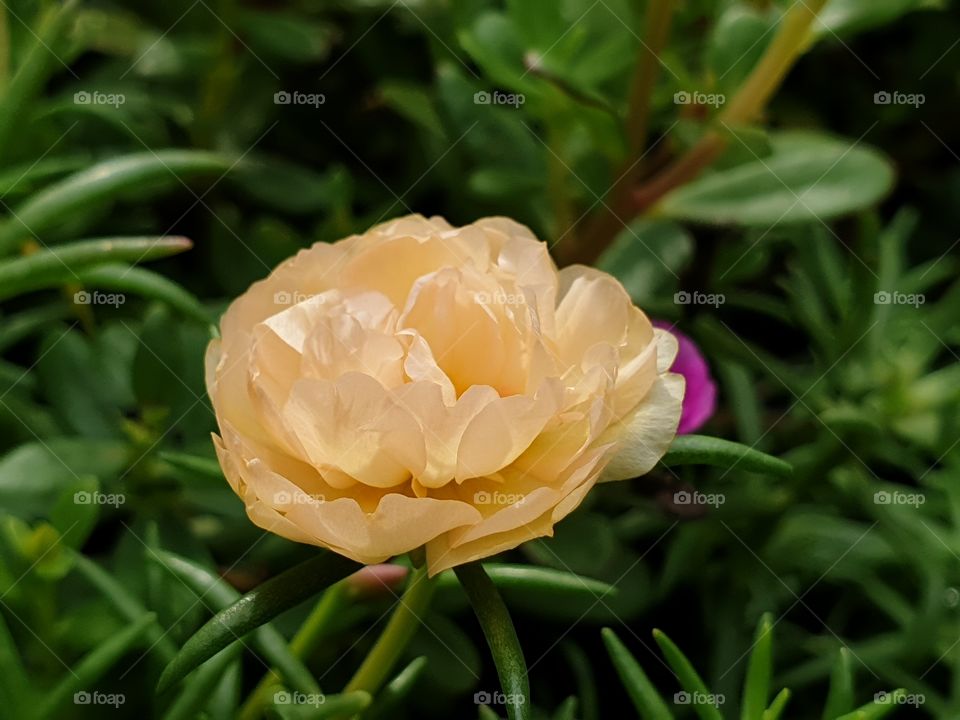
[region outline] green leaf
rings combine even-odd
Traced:
[[[642,219],[633,222],[616,236],[613,243],[601,256],[597,262],[598,268],[614,275],[624,286],[637,304],[649,302],[676,284],[679,275],[692,259],[694,246],[692,236],[681,226],[671,221]]]
[[[0,696],[7,704],[6,709],[12,717],[27,716],[26,706],[30,701],[33,690],[15,643],[2,613],[0,613]]]
[[[561,647],[564,655],[574,679],[576,695],[578,697],[582,720],[600,720],[598,692],[593,672],[593,664],[590,657],[577,644],[570,642],[565,642]]]
[[[192,243],[185,237],[143,237],[139,238],[109,238],[79,241],[64,247],[39,251],[26,257],[0,262],[0,300],[41,288],[46,288],[64,282],[76,282],[81,279],[75,274],[83,267],[112,261],[123,260],[138,262],[171,255],[191,249]]]
[[[601,631],[604,643],[623,685],[629,694],[638,713],[647,720],[672,720],[673,715],[669,707],[634,657],[611,629],[605,628]]]
[[[325,718],[345,718],[353,717],[367,708],[372,703],[372,696],[367,691],[355,691],[334,695],[322,696],[322,701],[312,705],[308,703],[300,704],[290,704],[293,699],[290,693],[279,689],[275,694],[272,709],[282,720],[321,720]]]
[[[89,153],[81,153],[61,156],[48,157],[26,163],[19,163],[0,172],[0,196],[6,201],[11,201],[24,194],[34,192],[43,185],[56,178],[72,172],[78,171],[89,166],[93,160]]]
[[[141,602],[120,582],[98,564],[81,553],[73,553],[74,568],[109,601],[126,621],[135,622],[147,612]],[[176,653],[176,648],[169,636],[156,619],[147,629],[147,636],[152,648],[156,649],[163,660],[168,663]]]
[[[364,716],[364,720],[385,720],[396,716],[398,709],[402,707],[404,700],[409,696],[428,663],[426,656],[420,656],[412,661],[377,693],[376,701]]]
[[[172,423],[166,427],[186,437],[197,437],[206,434],[214,428],[209,402],[206,396],[202,364],[196,360],[203,357],[211,335],[209,326],[186,322],[163,306],[157,305],[146,309],[140,329],[127,328],[131,336],[136,338],[130,376],[133,391],[140,407],[171,419]],[[221,490],[228,487],[220,483]]]
[[[553,717],[553,720],[576,720],[576,715],[578,704],[576,697],[571,696],[566,699],[557,710]]]
[[[728,7],[717,20],[710,37],[706,52],[706,62],[723,93],[731,91],[739,86],[757,63],[773,36],[771,32],[772,20],[752,7],[742,3],[736,3]]]
[[[19,312],[15,315],[4,318],[3,323],[0,327],[0,353],[28,337],[44,330],[52,324],[66,316],[67,312],[62,304],[57,304],[35,307]]]
[[[654,629],[653,634],[654,638],[661,648],[668,663],[676,675],[684,691],[692,696],[691,703],[696,713],[703,720],[723,720],[717,707],[709,701],[713,696],[708,690],[705,684],[690,662],[674,643],[662,631]]]
[[[81,269],[77,273],[77,277],[84,286],[107,290],[134,293],[148,299],[160,301],[186,316],[204,325],[211,325],[211,317],[198,299],[180,285],[157,273],[143,268],[113,264]]]
[[[74,693],[93,686],[118,660],[139,643],[146,630],[155,620],[154,613],[148,613],[83,657],[61,683],[45,694],[46,699],[37,713],[37,717],[44,718],[63,717],[63,707],[73,700]]]
[[[21,445],[0,458],[0,506],[8,512],[24,517],[39,515],[48,511],[64,488],[79,477],[93,475],[104,481],[113,477],[125,467],[128,459],[128,450],[125,443],[108,440],[65,438],[49,438],[44,440]],[[24,483],[22,478],[30,478],[30,483]]]
[[[456,567],[455,572],[470,600],[490,648],[507,703],[508,720],[528,720],[531,716],[531,708],[528,676],[522,650],[510,615],[495,586],[478,561]]]
[[[437,112],[432,96],[419,85],[412,83],[389,80],[380,85],[379,93],[385,104],[417,127],[438,138],[445,139],[446,135],[443,123]]]
[[[854,706],[854,688],[853,671],[850,651],[846,648],[841,648],[838,653],[836,661],[832,669],[828,694],[822,717],[822,720],[832,720],[852,711]]]
[[[462,695],[473,691],[484,667],[484,657],[471,636],[462,628],[462,622],[453,620],[441,612],[431,612],[423,621],[424,631],[418,632],[410,639],[407,649],[408,655],[425,657],[427,662],[423,672],[422,685],[435,689],[439,694],[453,696]]]
[[[606,596],[616,594],[616,588],[610,584],[564,571],[522,564],[513,565],[488,563],[484,566],[486,571],[508,606],[525,608],[532,611],[541,611],[552,604],[564,604],[571,603],[580,610],[580,614]],[[441,574],[438,579],[438,592],[450,592],[461,587],[452,570]]]
[[[157,562],[189,586],[201,602],[219,611],[231,606],[242,596],[224,580],[208,570],[187,559],[166,551],[147,553],[148,559]],[[300,660],[292,654],[284,637],[270,624],[265,624],[253,631],[253,644],[273,665],[285,680],[287,686],[305,693],[319,693],[320,689],[312,674]]]
[[[100,505],[92,502],[78,502],[78,499],[91,497],[100,491],[100,485],[96,478],[87,476],[68,484],[49,512],[50,523],[58,530],[63,546],[76,550],[83,546],[98,521]]]
[[[772,615],[764,614],[759,623],[757,629],[753,649],[750,656],[744,687],[741,715],[742,720],[762,720],[770,693],[772,669]]]
[[[13,214],[0,228],[0,255],[8,254],[27,238],[34,235],[41,235],[67,221],[74,213],[107,203],[120,196],[145,187],[152,189],[171,187],[183,187],[184,178],[228,172],[234,159],[227,155],[195,150],[159,150],[127,155],[100,162],[78,173],[73,174],[35,194],[14,209]]]
[[[236,720],[239,711],[242,688],[242,669],[240,659],[233,661],[221,675],[216,686],[210,694],[206,706],[210,720]]]
[[[239,644],[235,644],[219,652],[212,658],[201,665],[197,672],[185,682],[179,694],[163,716],[163,720],[192,720],[198,717],[198,712],[209,699],[211,693],[221,678],[238,659],[242,652],[243,646]]]
[[[762,720],[779,720],[791,697],[791,693],[789,689],[783,688],[776,696],[767,710],[765,710],[762,716]]]
[[[103,371],[100,361],[86,336],[72,329],[51,331],[42,343],[40,356],[36,369],[43,386],[43,394],[63,419],[77,434],[90,438],[112,438],[120,436],[121,414],[107,391],[91,393],[89,389],[103,384]],[[67,465],[62,469],[69,474],[76,472],[72,466]]]
[[[4,155],[14,132],[28,114],[25,109],[30,107],[34,98],[39,95],[50,76],[56,71],[64,67],[63,61],[59,58],[66,32],[80,3],[76,0],[69,0],[58,6],[47,6],[42,14],[36,31],[30,29],[30,44],[13,77],[0,95],[0,156]],[[4,4],[4,14],[13,12]],[[4,43],[3,52],[7,54],[10,50]]]
[[[224,481],[223,471],[218,461],[214,458],[208,458],[190,454],[170,451],[163,451],[158,453],[158,457],[171,465],[175,468],[180,469],[220,482]]]
[[[819,36],[828,39],[838,35],[847,36],[876,27],[891,24],[901,16],[909,12],[931,6],[930,0],[872,0],[866,3],[859,0],[830,0],[819,14],[818,20],[812,27],[813,32]]]
[[[320,62],[329,52],[333,35],[331,27],[311,20],[305,13],[283,13],[271,11],[243,10],[238,13],[238,26],[245,40],[254,53],[262,54],[268,57],[295,63]]]
[[[881,696],[872,702],[864,705],[854,711],[840,717],[836,720],[878,720],[888,715],[902,706],[899,700],[906,695],[905,689],[898,689],[888,693],[884,692],[877,695]]]
[[[710,465],[728,469],[735,467],[748,471],[768,474],[779,477],[789,477],[792,473],[792,466],[787,462],[739,443],[712,437],[692,434],[677,436],[661,462],[668,467],[693,464]]]
[[[251,631],[270,621],[281,613],[299,604],[358,569],[357,563],[332,553],[324,553],[301,563],[266,581],[229,607],[219,612],[192,636],[165,669],[158,683],[157,691],[161,693],[183,678],[194,668]]]
[[[790,132],[771,136],[772,152],[770,156],[707,175],[683,186],[667,195],[657,207],[658,214],[675,219],[710,223],[768,227],[775,224],[829,220],[876,204],[893,187],[894,171],[889,160],[878,151],[862,144],[851,146],[848,141],[808,132]]]
[[[315,214],[330,207],[334,184],[338,181],[338,169],[323,174],[289,161],[277,158],[260,156],[244,158],[231,172],[230,181],[251,197],[268,207],[288,214],[305,215]]]

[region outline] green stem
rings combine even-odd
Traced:
[[[306,659],[326,634],[341,606],[345,588],[342,582],[328,588],[291,641],[289,648],[292,655],[299,659]],[[282,680],[276,669],[271,669],[261,680],[242,707],[238,716],[239,720],[254,720],[261,716],[263,707],[269,702],[272,693]]]
[[[8,10],[5,4],[0,7],[0,92],[5,91],[10,79],[10,43],[8,17]]]
[[[571,243],[558,243],[554,251],[563,264],[576,262],[591,263],[616,236],[629,220],[632,207],[631,189],[642,174],[645,163],[640,162],[646,145],[653,91],[660,71],[660,55],[669,38],[675,0],[648,0],[644,26],[645,36],[638,50],[635,70],[631,84],[625,128],[629,153],[627,161],[616,169],[616,181],[606,194],[609,199],[595,217],[588,220],[585,228],[581,228],[582,237],[590,239],[590,245],[581,247]]]
[[[628,113],[626,124],[631,155],[636,155],[642,152],[646,141],[653,90],[660,70],[660,54],[666,45],[669,35],[675,0],[648,0],[645,18],[645,39],[638,50],[637,64],[631,88]]]
[[[589,246],[582,246],[587,254],[572,260],[591,264],[614,239],[624,224],[638,215],[651,211],[659,200],[672,190],[694,179],[720,156],[728,140],[728,128],[750,122],[757,116],[780,85],[789,70],[807,47],[810,27],[819,12],[828,0],[808,0],[795,4],[787,11],[774,38],[757,65],[717,118],[724,131],[711,130],[686,153],[626,199],[625,206],[615,206],[613,214],[605,209],[598,216],[591,236],[594,240]]]
[[[360,667],[344,689],[345,693],[362,690],[373,694],[379,689],[387,677],[420,624],[422,615],[426,612],[436,585],[436,578],[429,578],[426,566],[416,569],[411,576],[407,587],[382,634]]]
[[[495,585],[479,562],[455,567],[455,572],[469,599],[483,631],[492,654],[505,698],[509,720],[530,720],[531,711],[528,674],[521,646],[509,613]]]
[[[788,71],[807,47],[811,24],[828,0],[811,0],[794,4],[785,15],[776,35],[759,62],[732,99],[718,116],[718,121],[724,131],[711,130],[683,156],[637,193],[637,212],[645,211],[671,190],[695,178],[721,154],[729,138],[728,128],[752,122],[782,83]]]

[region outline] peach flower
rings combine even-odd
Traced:
[[[256,525],[292,540],[322,546],[368,565],[425,545],[430,574],[511,548],[533,538],[551,535],[554,524],[575,509],[595,483],[646,474],[664,454],[677,431],[684,386],[681,376],[668,372],[678,345],[671,334],[653,327],[614,277],[589,267],[571,266],[558,272],[545,247],[526,227],[504,218],[487,218],[457,229],[442,219],[414,215],[395,220],[332,244],[319,243],[289,259],[232,303],[221,320],[221,336],[207,348],[207,386],[222,434],[213,437],[224,473]]]

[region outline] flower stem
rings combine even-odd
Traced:
[[[722,153],[729,138],[729,127],[745,124],[754,120],[780,85],[789,70],[807,47],[810,27],[819,12],[828,0],[802,0],[794,3],[786,13],[774,38],[758,63],[716,120],[723,130],[710,130],[687,152],[627,198],[628,206],[614,206],[615,215],[604,209],[598,218],[593,232],[589,234],[592,243],[581,245],[587,254],[574,260],[578,262],[592,263],[613,240],[625,224],[638,215],[649,212],[661,198],[674,189],[694,179]]]
[[[495,586],[479,561],[455,567],[455,573],[468,597],[487,640],[504,693],[509,720],[530,720],[531,712],[528,672],[520,643],[508,610]]]
[[[806,48],[809,38],[809,29],[819,12],[828,0],[811,0],[795,3],[786,13],[777,33],[761,59],[730,102],[718,116],[718,122],[725,130],[754,120],[780,85],[791,67]],[[722,153],[730,133],[711,129],[700,141],[678,160],[636,193],[636,211],[641,212],[650,208],[671,190],[695,178]]]
[[[376,692],[384,682],[419,625],[421,621],[421,617],[427,610],[436,585],[436,578],[429,578],[425,566],[414,571],[410,577],[409,583],[383,632],[372,649],[345,688],[343,693],[361,690],[372,693]]]
[[[636,155],[642,152],[646,144],[647,131],[653,91],[660,68],[660,55],[668,40],[675,0],[648,0],[645,18],[645,39],[638,50],[637,64],[631,88],[626,126],[631,154]]]
[[[652,96],[661,65],[660,55],[668,41],[675,0],[648,0],[644,23],[645,39],[641,40],[630,90],[628,109],[625,125],[628,148],[628,159],[616,171],[617,180],[605,194],[609,199],[598,212],[596,217],[590,218],[580,231],[586,242],[582,247],[573,243],[559,244],[554,250],[562,262],[592,262],[622,229],[632,209],[631,189],[641,175],[644,165],[641,161],[647,139]]]

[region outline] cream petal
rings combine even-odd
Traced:
[[[396,387],[404,383],[404,364],[406,352],[403,343],[395,336],[363,325],[360,320],[351,315],[336,315],[322,318],[315,325],[305,343],[299,369],[303,376],[320,379],[334,380],[343,375],[352,372],[359,372],[370,375],[387,388]]]
[[[438,365],[431,349],[424,338],[415,330],[409,329],[398,332],[397,336],[408,342],[408,349],[403,365],[406,376],[414,383],[425,382],[437,385],[441,390],[444,403],[449,406],[456,402],[456,391],[448,376]]]
[[[429,345],[437,364],[450,379],[459,395],[472,385],[491,385],[496,387],[507,359],[502,340],[501,328],[497,317],[491,309],[477,299],[477,293],[492,292],[489,286],[467,285],[467,278],[461,270],[447,269],[418,279],[411,291],[408,302],[398,322],[400,329],[415,329]]]
[[[446,403],[440,387],[436,384],[427,382],[414,382],[397,389],[396,394],[397,401],[415,416],[422,430],[426,448],[426,463],[421,473],[414,477],[421,488],[439,488],[451,481],[456,476],[458,452],[464,432],[471,421],[487,406],[500,399],[494,389],[488,386],[476,385],[470,388],[450,407]]]
[[[556,312],[557,343],[562,357],[571,362],[577,362],[583,350],[599,343],[606,343],[618,348],[625,336],[633,303],[621,284],[608,274],[585,266],[574,265],[562,269],[559,274],[560,284],[560,297]]]
[[[661,374],[668,372],[675,360],[679,349],[679,345],[675,336],[669,332],[659,328],[655,328],[655,341],[657,348],[657,371]]]
[[[455,547],[451,547],[448,535],[442,535],[427,543],[426,549],[428,573],[432,577],[447,569],[491,556],[516,547],[533,539],[553,535],[552,512],[546,512],[540,517],[520,527]]]
[[[622,420],[609,428],[600,438],[600,442],[616,442],[616,450],[603,472],[600,481],[607,482],[642,476],[651,470],[667,451],[676,433],[681,413],[685,382],[683,376],[671,372],[659,377],[646,397],[639,406]]]
[[[439,236],[396,235],[381,239],[360,250],[342,267],[341,278],[344,285],[376,290],[386,295],[397,308],[402,307],[415,282],[420,278],[443,269],[486,264],[486,249],[469,245],[457,236],[443,238]]]
[[[335,543],[357,557],[380,558],[375,562],[416,549],[455,528],[477,522],[479,515],[478,511],[467,503],[429,498],[413,498],[395,493],[389,493],[383,496],[374,513],[364,513],[354,501],[344,498],[329,503],[303,504],[294,505],[286,514],[287,518],[304,529],[321,543]]]
[[[388,492],[376,501],[371,512],[365,511],[354,497],[325,497],[321,494],[304,492],[302,488],[276,472],[255,454],[259,452],[231,429],[229,442],[215,437],[215,445],[227,478],[234,490],[244,501],[249,516],[258,526],[293,540],[326,547],[364,563],[375,563],[422,546],[431,540],[458,527],[480,522],[481,514],[469,504],[457,500],[421,499]]]
[[[252,284],[250,288],[230,305],[221,320],[221,336],[228,341],[237,333],[249,332],[256,324],[285,309],[298,300],[319,295],[340,285],[339,272],[347,258],[347,244],[316,243],[312,247],[302,250],[272,271],[268,277]]]
[[[558,410],[561,402],[562,390],[558,382],[547,380],[533,397],[517,395],[496,400],[485,406],[469,423],[463,433],[458,453],[456,478],[458,482],[494,473],[517,459],[534,441]]]
[[[332,467],[368,486],[386,488],[402,484],[421,471],[425,463],[425,450],[423,436],[413,416],[393,399],[385,388],[372,378],[360,373],[349,373],[333,382],[303,378],[296,383],[284,408],[285,421],[300,441],[310,462],[320,469]]]

